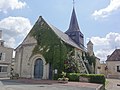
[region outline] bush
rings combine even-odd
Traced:
[[[73,73],[67,73],[67,77],[69,78],[69,81],[79,81],[80,76],[83,77],[88,78],[89,81],[88,82],[92,83],[96,83],[105,85],[105,80],[106,82],[105,77],[105,76],[101,74],[87,74]]]
[[[67,73],[67,77],[69,78],[69,81],[79,81],[79,78],[80,74],[78,73]]]
[[[105,77],[105,76],[101,74],[81,74],[80,76],[84,77],[89,78],[89,82],[92,83],[96,83],[105,85],[105,80],[106,82]]]
[[[70,79],[66,77],[66,73],[64,72],[61,73],[62,78],[58,78],[59,81],[68,81]]]

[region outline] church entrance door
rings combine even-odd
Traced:
[[[34,67],[34,78],[42,79],[43,75],[43,60],[39,58],[37,59],[36,59]]]

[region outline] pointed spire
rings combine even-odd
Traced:
[[[74,4],[75,3],[74,0],[73,1],[73,9],[70,23],[69,28],[65,33],[74,41],[77,45],[83,49],[84,49],[84,35],[81,33],[78,23],[75,11]]]
[[[78,23],[76,16],[75,10],[73,5],[73,10],[70,23],[69,28],[67,31],[68,32],[76,31],[80,31]]]
[[[89,42],[88,41],[87,45],[93,45],[92,41],[90,39]]]

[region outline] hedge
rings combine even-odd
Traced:
[[[68,73],[67,76],[69,79],[69,81],[79,81],[79,77],[81,76],[82,77],[89,78],[89,82],[92,83],[96,83],[105,85],[105,80],[106,82],[105,77],[103,74],[86,74],[72,73]]]
[[[106,82],[105,76],[102,74],[81,74],[80,76],[84,77],[89,78],[89,82],[92,83],[96,83],[105,85],[105,80]]]
[[[79,78],[80,74],[78,73],[67,73],[67,78],[69,78],[69,81],[79,81]]]

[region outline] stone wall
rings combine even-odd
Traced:
[[[45,60],[43,56],[39,54],[33,55],[33,50],[37,42],[36,41],[34,38],[28,35],[23,42],[16,50],[15,64],[14,73],[18,73],[20,77],[29,78],[34,78],[34,65],[35,61],[37,58],[41,58],[42,59],[44,63],[42,64],[44,64],[43,67],[44,65],[43,69],[44,67],[43,74],[43,78],[41,79],[48,79],[49,71],[49,64],[46,64]]]

